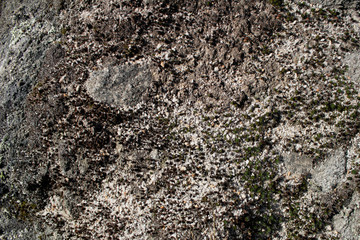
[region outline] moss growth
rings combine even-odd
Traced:
[[[26,200],[21,200],[13,198],[11,198],[8,202],[8,208],[13,216],[19,220],[24,221],[31,221],[33,220],[35,216],[35,211],[36,213],[38,211],[38,207],[36,203],[30,202]]]
[[[279,7],[283,6],[284,3],[283,0],[269,0],[270,4],[272,4],[274,6]]]
[[[66,35],[69,29],[64,27],[65,28],[61,28],[61,31],[60,31],[62,35]]]
[[[6,179],[5,175],[3,171],[1,171],[0,174],[0,182],[7,180]]]

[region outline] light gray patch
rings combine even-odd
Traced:
[[[91,97],[98,101],[106,103],[114,107],[119,107],[128,106],[132,107],[142,101],[142,97],[152,81],[152,75],[147,65],[134,64],[134,65],[113,66],[109,66],[97,71],[91,73],[88,81],[86,81],[85,86],[88,93]]]
[[[312,168],[312,160],[309,158],[305,156],[301,156],[301,155],[294,153],[290,153],[292,154],[287,154],[283,156],[286,170],[289,172],[301,175],[309,173]]]
[[[360,197],[359,193],[355,191],[352,197],[350,204],[343,208],[340,213],[334,216],[333,221],[333,225],[335,230],[341,235],[341,239],[343,239],[354,240],[359,239],[360,233]]]
[[[325,192],[331,191],[333,189],[344,179],[346,172],[346,155],[344,151],[339,149],[339,150],[335,151],[333,155],[326,159],[320,165],[313,169],[312,174],[312,181],[315,185],[319,187]]]
[[[346,56],[344,60],[344,63],[349,67],[346,73],[344,74],[348,77],[351,78],[352,81],[357,84],[360,84],[360,67],[358,63],[360,62],[360,52],[355,52]]]
[[[351,9],[349,8],[358,9],[359,7],[359,2],[356,0],[311,0],[310,2],[315,4],[319,4],[325,7],[337,7]]]

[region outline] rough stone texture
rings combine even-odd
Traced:
[[[118,108],[129,106],[134,106],[138,103],[141,102],[146,90],[148,89],[152,80],[152,75],[147,66],[145,65],[133,64],[135,65],[115,66],[108,66],[103,69],[91,72],[89,79],[85,84],[85,88],[91,97],[98,101],[106,103]]]
[[[360,7],[360,3],[356,0],[312,0],[308,2],[311,2],[316,4],[320,4],[325,7],[335,7],[340,8],[338,7],[344,8],[355,9],[359,9]]]
[[[360,83],[360,68],[359,64],[360,60],[360,53],[356,52],[347,55],[344,60],[344,62],[349,68],[346,74],[346,76],[356,83]]]
[[[310,181],[322,190],[320,191],[327,192],[333,190],[343,181],[345,176],[346,176],[347,168],[346,169],[348,159],[343,150],[336,150],[330,157],[326,159],[318,166],[312,170],[312,181]]]
[[[39,80],[39,76],[45,64],[43,63],[47,52],[54,44],[58,38],[53,9],[49,1],[0,1],[0,107],[0,151],[1,181],[4,182],[9,175],[5,178],[4,171],[20,171],[17,169],[11,170],[14,165],[24,160],[21,153],[29,142],[28,135],[28,126],[24,121],[24,105],[27,97],[32,88]],[[33,225],[23,221],[19,215],[12,212],[17,211],[26,206],[25,202],[31,200],[25,200],[9,189],[16,188],[17,182],[13,181],[8,185],[0,184],[1,211],[0,212],[0,231],[4,239],[37,239],[38,231]],[[24,179],[27,174],[23,172]]]
[[[312,159],[305,156],[302,156],[295,153],[291,153],[293,154],[284,154],[284,162],[286,170],[291,174],[304,175],[305,175],[309,174],[313,164],[312,161]]]
[[[18,106],[22,102],[29,92],[31,88],[37,80],[37,76],[41,70],[42,60],[47,49],[56,41],[55,34],[56,29],[53,22],[49,21],[47,18],[51,13],[47,10],[46,1],[22,1],[22,4],[17,1],[3,1],[2,3],[1,26],[1,30],[2,42],[0,52],[1,60],[0,64],[1,78],[0,93],[2,97],[0,102],[1,106]]]
[[[334,216],[334,230],[340,233],[341,240],[342,239],[354,240],[358,239],[359,235],[360,225],[360,197],[359,192],[355,192],[352,197],[352,198],[348,200],[350,201],[347,206],[346,205],[342,211],[338,214]]]
[[[4,209],[3,208],[0,214],[0,225],[1,237],[5,239],[17,240],[18,239],[25,240],[29,240],[36,239],[36,232],[32,227],[27,224],[17,220],[17,219],[11,217],[8,212],[4,211]]]
[[[360,103],[356,64],[360,48],[359,22],[354,4],[346,7],[325,3],[312,5],[302,1],[202,1],[122,1],[118,0],[28,1],[1,1],[1,28],[0,117],[0,168],[1,238],[84,239],[346,239],[358,235],[353,210],[357,209],[360,158]]]

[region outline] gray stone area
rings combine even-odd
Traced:
[[[16,183],[3,184],[10,175],[5,176],[4,172],[10,170],[14,164],[21,162],[20,149],[24,149],[29,141],[26,138],[28,131],[24,118],[25,118],[24,108],[27,97],[30,91],[39,80],[41,69],[45,66],[44,61],[46,54],[56,43],[60,35],[58,31],[55,19],[57,10],[52,7],[56,6],[50,1],[40,0],[32,1],[17,1],[8,0],[0,2],[0,119],[0,171],[1,175],[0,184],[0,225],[1,239],[22,239],[26,240],[37,239],[41,230],[35,230],[35,225],[15,217],[13,213],[14,205],[18,206],[25,201],[22,197],[17,197],[18,191],[11,191]],[[26,176],[25,172],[22,176]]]
[[[359,9],[360,7],[360,3],[356,0],[312,0],[308,2],[311,2],[316,4],[320,4],[325,7],[330,7],[337,8],[341,7],[342,8],[355,9]]]
[[[320,191],[327,192],[334,190],[337,186],[343,182],[346,175],[347,169],[346,167],[348,159],[343,150],[339,149],[334,152],[331,156],[326,159],[318,166],[317,166],[311,171],[312,175],[311,183],[315,185],[318,188],[320,188]]]
[[[90,96],[94,98],[95,100],[109,104],[114,107],[132,107],[143,100],[144,93],[149,87],[152,80],[152,74],[146,64],[142,65],[138,64],[133,65],[113,66],[108,66],[96,71],[91,72],[89,79],[85,84],[86,89]]]
[[[355,240],[357,240],[359,236],[360,224],[360,197],[359,192],[355,192],[352,197],[349,201],[349,202],[339,214],[335,215],[333,219],[334,225],[334,230],[340,233],[342,239]]]
[[[42,65],[42,59],[44,58],[46,50],[52,46],[56,40],[56,34],[58,30],[50,18],[53,18],[54,13],[50,11],[46,1],[1,1],[2,13],[0,17],[1,25],[0,31],[1,33],[1,45],[0,54],[1,58],[0,67],[1,74],[0,91],[2,97],[0,104],[3,106],[12,106],[20,105],[36,81]]]
[[[346,56],[344,62],[348,67],[349,68],[346,74],[347,77],[353,80],[356,84],[360,84],[360,64],[359,66],[360,60],[360,53],[358,52],[354,52],[356,53],[352,53]]]
[[[17,239],[25,240],[29,240],[36,239],[36,232],[32,227],[32,226],[22,222],[20,222],[16,219],[8,215],[10,214],[3,210],[5,209],[1,209],[0,216],[0,225],[1,237],[4,239],[19,240]]]
[[[0,116],[0,133],[2,133],[1,140],[4,136],[4,129],[16,129],[20,126],[24,114],[22,110],[26,98],[33,86],[37,83],[39,74],[43,66],[43,60],[48,49],[55,45],[59,36],[57,27],[55,22],[53,22],[54,14],[47,1],[1,1],[0,30],[1,39],[0,52],[0,107],[1,111]],[[6,134],[15,134],[11,131]]]
[[[292,154],[284,154],[284,162],[286,170],[291,174],[297,174],[298,176],[302,175],[306,175],[309,174],[312,168],[313,162],[312,164],[312,159],[305,156],[302,156],[295,153],[290,153]]]

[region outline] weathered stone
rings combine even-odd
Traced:
[[[348,78],[352,79],[352,81],[358,85],[360,85],[360,68],[359,64],[360,60],[360,52],[354,52],[352,53],[347,55],[344,60],[344,64],[349,67],[345,74]]]
[[[100,70],[92,72],[89,79],[85,84],[86,89],[90,96],[94,98],[95,100],[106,103],[114,107],[134,106],[141,101],[146,89],[148,89],[152,80],[152,75],[147,65],[133,64],[135,65],[112,66],[108,66]]]
[[[344,178],[346,174],[346,170],[347,158],[343,150],[339,149],[334,152],[330,157],[325,159],[319,166],[317,166],[311,171],[312,175],[312,181],[316,186],[320,187],[323,192],[328,192],[336,188],[336,186],[340,184]]]
[[[351,199],[350,203],[346,206],[344,208],[340,213],[334,216],[333,220],[334,230],[338,232],[340,235],[341,239],[352,240],[357,240],[359,236],[360,224],[360,199],[359,192],[355,191]]]
[[[283,156],[286,169],[286,170],[292,174],[297,174],[298,176],[305,175],[309,174],[312,168],[312,159],[306,156],[302,156],[298,154],[294,153],[290,153],[292,154],[286,154]]]
[[[312,0],[308,2],[311,2],[316,4],[320,4],[323,6],[328,7],[332,7],[332,8],[336,7],[349,8],[358,9],[360,6],[360,5],[359,1],[355,0]]]

